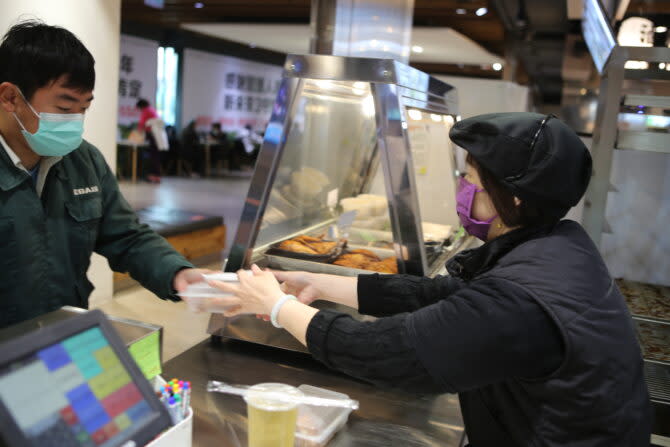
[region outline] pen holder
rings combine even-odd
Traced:
[[[187,416],[180,422],[164,432],[151,442],[144,447],[192,447],[193,417],[193,409],[189,405]],[[156,391],[162,386],[166,384],[166,381],[160,376],[156,376],[151,383]]]
[[[189,407],[187,416],[179,423],[163,433],[147,445],[145,447],[192,447],[193,415],[193,411],[191,407]]]

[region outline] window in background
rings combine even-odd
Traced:
[[[178,55],[173,47],[159,47],[157,61],[157,90],[156,105],[158,113],[163,119],[167,125],[176,125],[177,103],[178,67]]]

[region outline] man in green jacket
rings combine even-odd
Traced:
[[[202,279],[202,271],[196,269],[148,226],[139,224],[137,217],[121,194],[114,176],[98,149],[82,139],[84,116],[93,99],[92,93],[95,82],[94,58],[74,35],[65,29],[30,21],[20,23],[11,28],[0,45],[0,328],[55,310],[64,305],[86,307],[93,287],[86,275],[92,251],[105,256],[114,271],[126,272],[161,298],[176,300],[175,292],[184,289],[188,284]]]

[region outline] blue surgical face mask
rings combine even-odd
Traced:
[[[37,113],[20,91],[19,92],[30,109],[39,118],[39,124],[38,129],[34,134],[27,131],[25,127],[14,112],[14,116],[22,129],[22,133],[32,150],[39,155],[44,156],[64,156],[68,154],[79,147],[82,141],[84,114],[69,114]]]

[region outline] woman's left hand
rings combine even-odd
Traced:
[[[240,285],[227,283],[219,281],[209,281],[209,284],[226,292],[234,294],[241,301],[240,305],[229,309],[223,314],[229,317],[241,314],[270,314],[275,303],[284,295],[277,280],[271,272],[261,270],[257,265],[251,265],[251,273],[241,270],[237,272]]]

